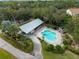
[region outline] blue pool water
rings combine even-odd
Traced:
[[[56,33],[49,30],[46,30],[42,32],[43,37],[46,38],[47,41],[52,41],[56,40]]]

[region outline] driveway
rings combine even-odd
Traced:
[[[30,35],[29,38],[31,38],[32,42],[33,40],[34,46],[34,51],[33,52],[36,58],[37,59],[43,59],[43,57],[41,51],[42,49],[41,44],[39,40],[36,36],[32,35]]]
[[[33,56],[28,53],[26,53],[16,48],[1,38],[0,39],[0,48],[3,48],[4,49],[19,59],[43,59],[43,57],[41,51],[42,49],[41,44],[39,40],[40,39],[36,39],[38,38],[33,35],[30,35],[29,38],[31,38],[32,42],[33,40],[34,46],[34,51],[33,49],[34,56]],[[0,32],[1,34],[1,29]]]

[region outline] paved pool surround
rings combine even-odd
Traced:
[[[63,35],[59,32],[58,31],[50,28],[44,27],[38,30],[35,34],[38,37],[42,39],[48,43],[50,44],[53,44],[54,46],[62,44],[62,37],[61,36]],[[41,34],[44,33],[44,31],[48,30],[48,34],[47,34],[47,37]],[[51,38],[53,38],[52,40]],[[50,34],[53,33],[53,34]],[[56,33],[54,34],[54,33]],[[57,34],[55,35],[55,34]],[[47,38],[47,37],[49,37]],[[49,34],[49,35],[48,34]],[[53,37],[52,37],[53,36]],[[49,39],[48,39],[49,38]]]

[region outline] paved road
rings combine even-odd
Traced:
[[[43,59],[43,57],[41,51],[42,49],[41,44],[39,40],[40,39],[38,39],[33,35],[30,36],[30,37],[34,44],[34,52],[33,50],[34,55],[35,56],[33,56],[28,53],[26,53],[16,48],[10,44],[6,42],[6,41],[1,38],[0,39],[0,48],[2,48],[9,52],[19,59]],[[0,32],[1,34],[1,30]]]
[[[34,51],[33,52],[36,58],[37,59],[43,59],[43,57],[41,51],[42,49],[41,44],[39,40],[36,36],[32,35],[28,37],[31,38],[32,42],[33,40],[34,46]]]
[[[14,47],[10,44],[8,43],[4,40],[0,38],[0,48],[3,48],[4,49],[15,56],[16,58],[21,59],[35,59],[37,58],[33,56],[20,50]]]

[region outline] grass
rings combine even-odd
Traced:
[[[42,42],[42,51],[44,59],[78,59],[79,57],[79,56],[69,51],[67,51],[63,54],[58,54],[51,52],[45,50],[46,46],[46,43],[44,42]]]
[[[0,48],[0,59],[18,59],[6,51]]]
[[[14,46],[14,47],[19,49],[25,52],[29,53],[33,51],[33,42],[31,40],[27,40],[26,38],[27,42],[29,42],[29,46],[24,46],[19,43],[15,40],[10,37],[5,36],[4,34],[0,34],[1,39],[2,38],[9,43]]]
[[[0,25],[0,30],[1,28],[1,23]]]

